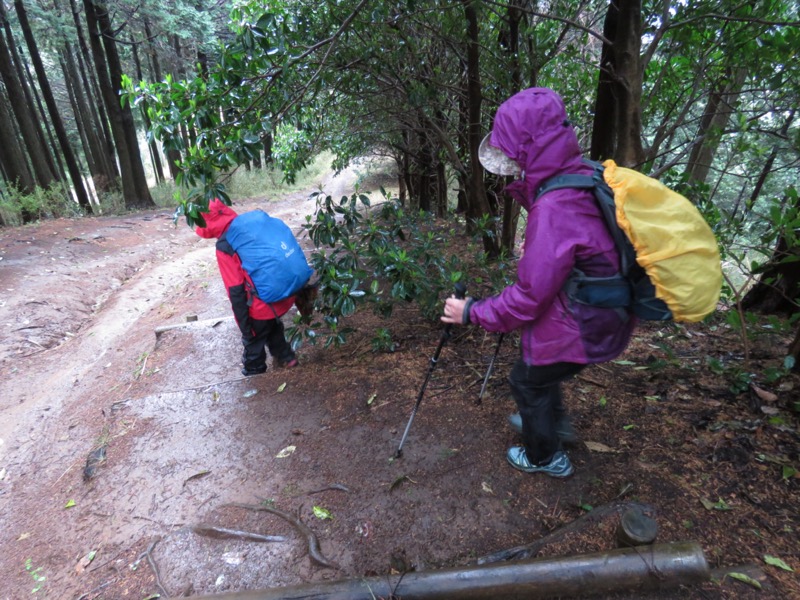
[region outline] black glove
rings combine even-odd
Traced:
[[[466,302],[462,315],[462,324],[467,325],[471,323],[470,316],[470,310],[472,306],[478,299],[471,297],[467,297]]]

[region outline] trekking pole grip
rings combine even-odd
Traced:
[[[455,290],[454,294],[456,299],[464,299],[466,296],[466,292],[467,290],[465,284],[459,282],[455,284]]]

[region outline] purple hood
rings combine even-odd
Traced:
[[[524,179],[515,181],[504,190],[517,200],[526,210],[530,210],[537,189],[548,179],[562,173],[592,173],[592,169],[583,164],[581,151],[572,126],[568,119],[562,99],[552,90],[545,88],[529,88],[513,96],[500,105],[494,120],[490,142],[519,164],[524,173]]]
[[[625,350],[635,323],[634,317],[626,318],[616,311],[572,303],[562,289],[573,269],[577,268],[590,276],[609,276],[617,272],[618,258],[615,247],[591,192],[572,189],[555,190],[536,200],[536,192],[542,183],[554,176],[569,173],[592,173],[592,168],[583,163],[579,145],[561,99],[554,91],[544,88],[531,88],[518,93],[499,106],[494,121],[490,141],[520,165],[525,177],[507,186],[505,191],[517,200],[528,212],[523,254],[518,263],[517,281],[495,296],[473,303],[470,313],[471,321],[490,331],[506,332],[520,329],[523,359],[529,364],[539,365],[559,362],[594,363],[613,359]]]

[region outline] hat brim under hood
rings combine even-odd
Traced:
[[[485,136],[480,145],[478,154],[480,162],[486,170],[492,173],[503,176],[519,176],[521,172],[519,165],[512,159],[505,154],[498,148],[490,144],[491,132]]]

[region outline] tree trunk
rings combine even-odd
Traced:
[[[5,13],[0,2],[0,13],[5,31],[0,31],[0,76],[5,86],[11,108],[17,123],[31,163],[36,185],[46,189],[57,180],[48,160],[48,151],[42,142],[42,137],[32,118],[22,87],[24,83],[19,80],[14,67],[9,47],[14,43],[12,38],[5,39],[7,34],[10,30]]]
[[[614,158],[621,166],[637,167],[644,161],[644,150],[642,145],[641,102],[643,75],[640,55],[642,26],[641,0],[612,0],[609,6],[603,31],[612,46],[604,45],[601,55],[600,74],[595,110],[590,156],[594,159]]]
[[[2,168],[4,179],[14,185],[24,194],[29,194],[33,192],[35,187],[35,181],[27,163],[24,151],[19,142],[19,137],[14,127],[12,116],[8,110],[9,102],[4,93],[0,89],[0,138],[2,142],[0,146],[0,164]]]
[[[781,236],[772,257],[764,266],[757,282],[746,294],[742,301],[742,308],[756,312],[767,314],[775,314],[789,316],[800,312],[800,307],[796,301],[800,296],[800,247],[790,247],[785,236]]]
[[[614,79],[613,75],[616,71],[615,56],[613,50],[619,19],[619,0],[611,0],[605,16],[603,34],[610,44],[603,42],[600,59],[598,84],[594,112],[590,152],[590,159],[599,161],[611,158],[615,155],[616,126],[617,120],[617,108],[615,100]]]
[[[642,29],[641,0],[619,0],[619,27],[614,45],[615,62],[617,69],[614,87],[618,105],[618,126],[615,158],[620,165],[631,167],[637,167],[643,162],[644,154],[642,143],[641,101],[643,75],[640,58]]]
[[[88,213],[92,213],[92,207],[85,189],[82,174],[75,155],[69,141],[65,127],[51,90],[39,52],[30,27],[22,0],[15,0],[15,7],[19,21],[37,77],[38,83],[54,127],[61,151],[67,166],[73,186],[73,190],[80,206]]]
[[[162,81],[162,72],[156,46],[152,42],[154,37],[151,31],[149,22],[146,18],[144,21],[144,29],[146,37],[148,41],[148,55],[153,76],[156,81]],[[163,148],[166,155],[168,168],[172,179],[175,180],[180,170],[179,165],[181,158],[181,154],[174,142],[165,137],[162,141]]]
[[[690,155],[686,171],[690,181],[705,184],[715,155],[719,146],[721,133],[734,113],[741,89],[746,77],[746,70],[742,68],[736,68],[732,78],[718,84],[716,88],[710,92],[708,100],[703,116],[700,121]]]
[[[41,146],[47,150],[45,157],[49,167],[57,180],[62,181],[66,178],[62,162],[58,155],[58,147],[53,138],[46,112],[43,106],[37,90],[35,81],[30,72],[27,61],[21,55],[21,48],[15,44],[10,48],[13,62],[17,65],[17,72],[19,80],[23,82],[22,89],[27,101],[27,105],[33,113],[33,118]],[[11,40],[10,31],[8,36]]]
[[[514,0],[509,6],[507,15],[508,25],[507,54],[511,70],[511,81],[512,89],[516,91],[522,89],[521,72],[519,61],[520,24],[525,14],[520,8],[521,0]],[[506,194],[501,194],[502,202],[502,216],[500,242],[500,248],[506,250],[510,256],[513,252],[518,222],[521,208],[518,202]],[[530,86],[535,86],[537,81],[532,81]]]
[[[799,325],[794,339],[790,346],[787,354],[795,359],[793,370],[800,373],[800,325]]]
[[[781,149],[780,144],[774,144],[769,156],[765,161],[758,179],[751,192],[747,205],[749,211],[759,197],[765,183],[768,177],[772,171],[772,167]],[[796,113],[796,109],[792,107],[780,131],[780,137],[788,139],[788,134]]]
[[[470,0],[464,0],[463,4],[467,26],[467,109],[469,117],[467,139],[470,161],[469,167],[470,179],[466,189],[467,199],[467,221],[478,219],[491,212],[485,190],[483,168],[478,157],[478,151],[481,140],[481,111],[482,95],[479,65],[480,53],[478,15],[475,4]],[[483,235],[483,245],[488,257],[493,258],[500,255],[496,235]]]
[[[110,188],[110,182],[105,164],[107,160],[103,155],[103,143],[98,134],[98,129],[94,125],[92,113],[87,101],[75,63],[75,58],[71,47],[67,45],[61,52],[61,65],[76,120],[78,131],[82,141],[84,152],[92,179],[95,195],[107,192]]]
[[[163,183],[165,180],[161,162],[160,153],[155,139],[151,138],[149,145],[150,155],[157,183]],[[136,42],[132,40],[131,46],[138,80],[144,79],[140,60]],[[144,124],[147,130],[151,130],[152,124],[148,114],[148,105],[146,101],[141,102],[140,110]]]
[[[84,4],[93,56],[105,107],[110,117],[113,135],[120,164],[123,196],[126,208],[133,209],[150,208],[155,206],[149,191],[141,159],[135,127],[129,105],[120,106],[118,94],[122,75],[121,67],[109,15],[105,4],[92,0],[84,0]]]
[[[442,218],[446,217],[448,208],[448,194],[446,172],[446,164],[442,161],[438,161],[436,169],[436,195],[437,193],[436,209],[435,213],[437,217]]]
[[[92,69],[92,61],[75,0],[70,0],[70,5],[76,30],[79,50],[76,54],[79,72],[87,100],[87,105],[90,109],[92,134],[98,139],[104,151],[100,151],[96,159],[102,170],[102,176],[95,178],[95,185],[100,185],[98,189],[107,190],[120,190],[120,175],[116,160],[117,155],[110,129],[109,120],[105,110],[103,98],[95,75]]]

